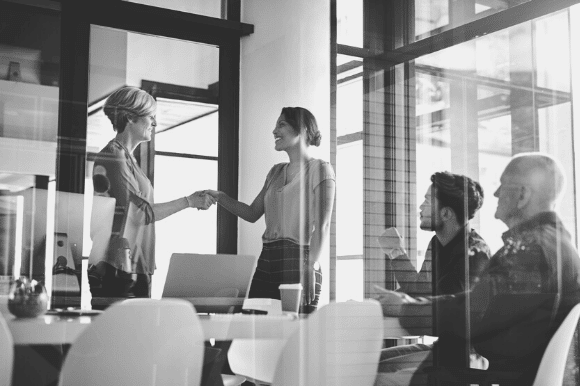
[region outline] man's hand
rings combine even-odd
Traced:
[[[391,316],[398,317],[402,315],[402,309],[404,304],[411,304],[420,305],[429,302],[425,299],[416,299],[410,296],[405,293],[394,291],[387,290],[381,287],[375,286],[375,288],[379,293],[375,299],[379,301],[382,307],[384,316]]]
[[[403,240],[397,229],[393,227],[386,229],[377,239],[382,250],[391,260],[398,256],[402,254],[406,253],[403,244]]]

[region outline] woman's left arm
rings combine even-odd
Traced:
[[[335,181],[332,179],[326,179],[314,189],[314,228],[311,239],[310,246],[308,270],[307,274],[309,279],[309,287],[306,292],[308,304],[315,298],[315,275],[313,267],[314,263],[319,261],[323,246],[329,234],[335,194]]]

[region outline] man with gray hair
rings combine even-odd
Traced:
[[[462,294],[418,300],[394,291],[379,296],[385,315],[396,316],[410,316],[417,313],[417,307],[429,307],[434,304],[444,314],[453,315],[467,305],[471,312],[471,332],[459,338],[469,340],[477,352],[489,360],[489,372],[501,378],[500,374],[509,375],[511,385],[527,385],[532,384],[546,346],[557,328],[574,305],[580,302],[580,259],[570,237],[555,211],[556,205],[564,190],[565,178],[560,164],[553,157],[540,153],[523,153],[513,157],[505,169],[500,180],[501,184],[495,193],[498,203],[495,217],[505,223],[509,229],[501,236],[505,244],[492,258],[472,291]],[[419,368],[412,384],[424,384],[427,373],[424,368]],[[430,381],[441,380],[442,374],[449,374],[444,368],[431,369]],[[450,318],[443,335],[460,331]],[[456,384],[452,379],[446,378],[441,384]],[[400,321],[405,327],[405,317]],[[457,380],[458,385],[466,382]]]

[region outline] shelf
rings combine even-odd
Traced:
[[[0,114],[0,137],[15,138],[39,141],[56,142],[58,127],[59,95],[59,88],[55,86],[48,86],[14,81],[0,80]]]

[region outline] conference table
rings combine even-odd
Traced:
[[[52,346],[59,347],[70,346],[81,333],[94,321],[100,317],[98,313],[91,315],[91,310],[86,311],[86,316],[82,310],[80,315],[47,314],[33,318],[17,318],[6,312],[2,313],[12,334],[15,350],[15,372],[13,376],[13,384],[18,386],[29,384],[27,376],[42,377],[33,384],[46,385],[54,383],[58,378],[61,364],[44,365],[42,372],[35,367],[39,357],[50,357],[53,352]],[[223,314],[200,314],[199,317],[205,340],[228,341],[236,339],[248,339],[252,340],[269,339],[286,339],[306,322],[306,317],[298,317],[294,314],[269,315]],[[399,318],[385,317],[383,321],[385,339],[397,339],[399,344],[408,343],[411,336],[400,324]],[[426,328],[425,336],[429,333],[430,329]],[[36,368],[34,372],[30,371],[31,366]]]
[[[205,340],[215,339],[219,341],[223,340],[244,339],[287,339],[305,320],[290,314],[276,315],[214,314],[212,315],[199,315],[200,320]],[[63,316],[56,314],[44,315],[33,318],[17,318],[11,315],[4,315],[12,335],[15,345],[36,345],[71,344],[84,330],[99,315]],[[401,326],[399,318],[384,317],[384,338],[405,339],[411,335]]]

